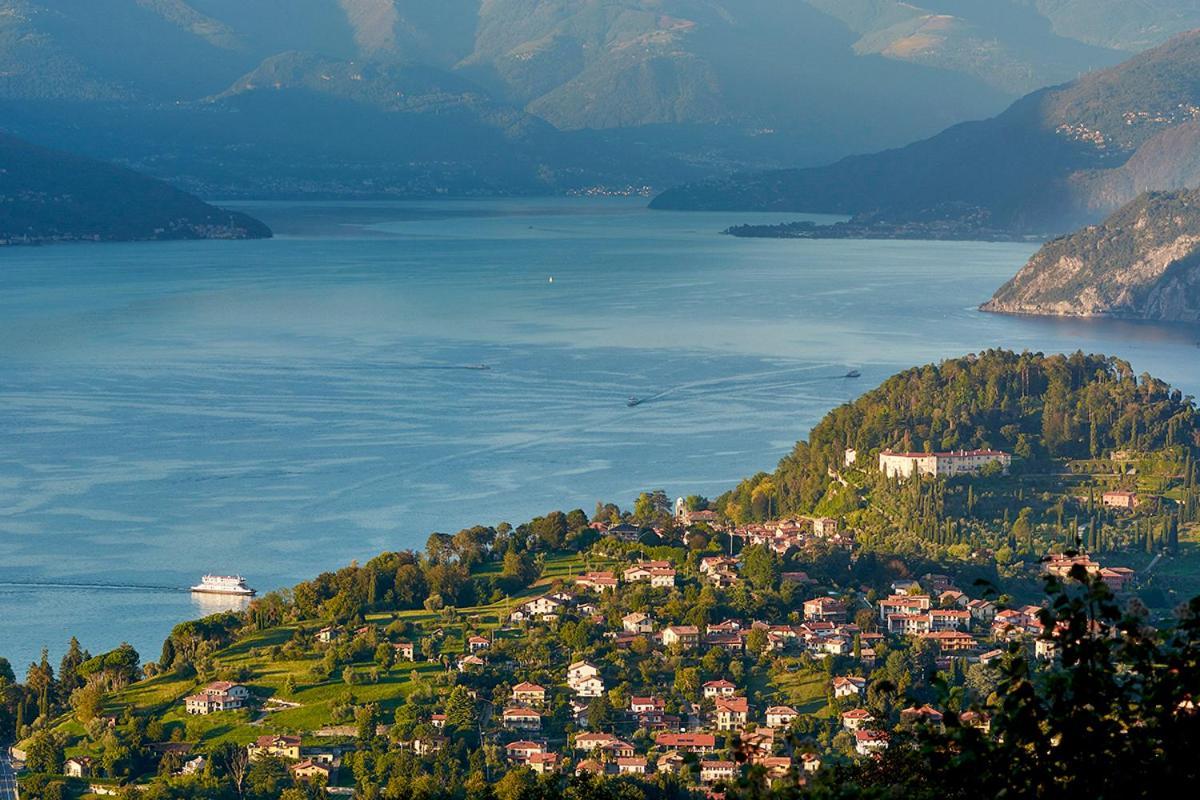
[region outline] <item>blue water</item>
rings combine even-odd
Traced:
[[[650,213],[626,199],[509,201],[341,205],[260,204],[251,207],[282,235],[271,241],[67,246],[0,251],[0,652],[22,669],[45,645],[56,655],[73,633],[95,652],[128,640],[151,660],[172,623],[205,612],[182,590],[206,571],[240,572],[260,591],[280,587],[389,548],[421,547],[431,531],[452,532],[474,523],[519,522],[557,507],[591,509],[600,498],[628,505],[640,489],[715,495],[746,474],[769,468],[827,411],[905,367],[992,346],[1113,352],[1195,394],[1200,388],[1196,331],[1168,326],[1039,321],[978,314],[973,308],[1029,258],[1033,244],[737,240],[716,233],[733,222],[782,220],[772,215]],[[628,395],[655,398],[631,410]],[[841,379],[851,366],[862,370],[861,380]]]

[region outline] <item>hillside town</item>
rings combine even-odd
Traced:
[[[644,491],[629,510],[598,501],[593,512],[557,510],[516,526],[504,523],[430,535],[424,550],[388,552],[250,601],[247,608],[176,625],[153,662],[126,645],[93,657],[74,640],[57,673],[46,660],[32,666],[13,712],[17,759],[30,800],[134,794],[145,800],[313,798],[339,794],[373,800],[426,797],[526,800],[556,796],[739,797],[759,791],[822,787],[892,761],[928,737],[969,735],[998,748],[1014,729],[1007,695],[1016,680],[1054,681],[1092,632],[1107,644],[1121,640],[1097,622],[1123,608],[1152,627],[1165,621],[1173,583],[1159,578],[1184,568],[1200,512],[1196,464],[1171,423],[1155,418],[1125,428],[1156,431],[1156,451],[1136,450],[1117,437],[1038,461],[1040,442],[1013,435],[1021,455],[989,446],[938,448],[905,434],[888,437],[900,447],[848,447],[845,432],[825,436],[822,451],[801,448],[772,475],[761,472],[716,499]],[[1072,619],[1061,603],[1071,592],[1091,597]]]

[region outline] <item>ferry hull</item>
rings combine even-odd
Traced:
[[[224,589],[196,586],[192,586],[190,591],[195,594],[203,594],[250,597],[256,594],[255,590],[251,589],[240,590],[234,589]]]

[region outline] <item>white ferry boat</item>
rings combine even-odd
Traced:
[[[192,593],[244,596],[252,596],[256,594],[255,590],[247,586],[244,579],[240,576],[228,576],[204,575],[200,583],[190,588]]]

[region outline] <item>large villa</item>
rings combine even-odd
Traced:
[[[981,450],[932,453],[896,453],[885,449],[879,456],[879,469],[889,477],[910,477],[915,473],[925,476],[948,477],[977,474],[990,464],[998,463],[1006,473],[1011,463],[1011,455],[1002,451],[988,450]]]

